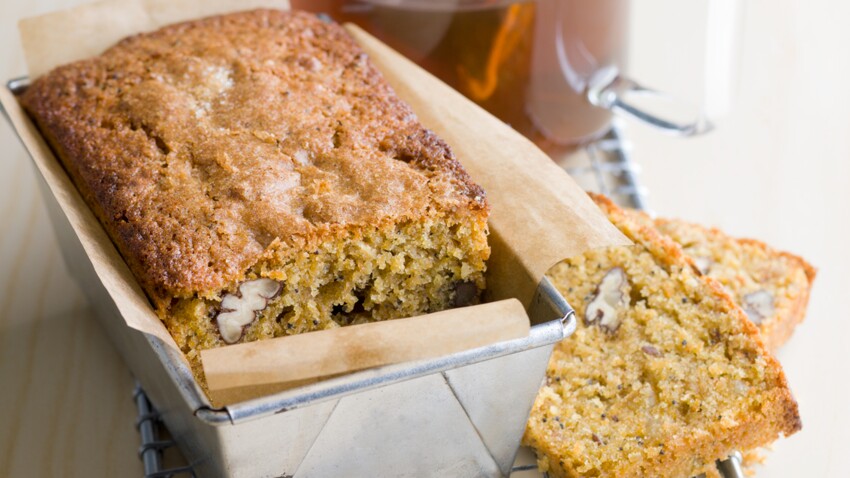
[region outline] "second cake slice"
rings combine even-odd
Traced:
[[[803,320],[816,270],[801,257],[777,250],[757,240],[734,238],[717,229],[672,219],[656,219],[655,224],[658,229],[682,246],[684,253],[691,257],[700,272],[720,282],[734,299],[744,310],[750,320],[757,325],[768,348],[774,351],[788,340],[796,326]]]

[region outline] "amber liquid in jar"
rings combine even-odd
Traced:
[[[605,133],[611,120],[611,112],[589,104],[585,97],[587,83],[593,73],[609,65],[624,66],[628,2],[624,0],[530,0],[514,2],[495,0],[417,0],[407,1],[367,0],[292,0],[293,8],[328,14],[338,22],[353,22],[413,60],[529,138],[554,157]]]

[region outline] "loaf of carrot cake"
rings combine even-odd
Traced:
[[[812,283],[817,271],[802,258],[786,252],[778,251],[758,240],[734,238],[715,228],[709,228],[679,220],[657,219],[654,223],[659,230],[681,245],[685,254],[691,257],[700,272],[720,282],[753,323],[757,325],[768,348],[774,351],[787,341],[794,329],[804,318]]]
[[[755,326],[715,280],[701,276],[677,244],[657,231],[649,217],[626,213],[602,196],[594,199],[616,226],[635,242],[634,246],[595,250],[563,262],[547,274],[577,312],[578,328],[574,335],[556,346],[548,368],[546,380],[534,405],[523,442],[536,450],[540,468],[556,477],[656,477],[687,478],[705,473],[716,477],[715,460],[724,459],[734,450],[748,450],[770,443],[781,435],[790,435],[801,428],[797,405],[789,390],[782,369],[763,345]]]
[[[369,321],[405,317],[477,302],[484,287],[488,208],[484,192],[469,177],[446,144],[420,124],[410,107],[401,101],[345,29],[306,13],[256,10],[177,24],[125,39],[100,56],[57,68],[34,82],[20,99],[118,248],[197,374],[201,349]]]

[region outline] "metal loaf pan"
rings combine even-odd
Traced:
[[[546,279],[539,285],[530,313],[533,324],[529,337],[494,344],[434,359],[375,368],[221,408],[213,407],[194,379],[184,358],[160,339],[127,327],[84,251],[80,241],[41,175],[38,181],[67,266],[83,288],[101,324],[163,418],[174,439],[199,476],[262,477],[391,476],[490,477],[509,476],[531,406],[543,378],[553,346],[576,330],[573,310]],[[26,78],[9,81],[6,87],[16,95],[29,85]]]

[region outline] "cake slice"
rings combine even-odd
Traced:
[[[659,230],[681,245],[684,253],[692,258],[700,272],[720,282],[734,299],[744,310],[750,320],[757,325],[768,348],[774,351],[788,340],[794,329],[804,318],[811,287],[817,271],[803,259],[790,253],[778,251],[760,241],[749,239],[736,239],[715,228],[709,228],[679,220],[667,219],[656,219],[655,224]]]
[[[616,226],[635,242],[634,246],[595,250],[557,265],[548,276],[576,310],[578,321],[577,333],[557,345],[549,364],[546,380],[534,405],[523,441],[535,449],[541,469],[556,477],[658,477],[685,478],[714,472],[715,460],[726,458],[733,450],[748,450],[770,443],[781,435],[790,435],[801,428],[797,406],[778,362],[765,350],[756,328],[717,282],[701,276],[676,243],[659,233],[646,216],[626,213],[602,196],[593,198]]]
[[[60,67],[35,81],[20,99],[107,231],[199,376],[201,349],[369,321],[405,317],[477,302],[484,285],[488,210],[484,192],[469,177],[445,143],[420,124],[410,107],[401,101],[345,29],[306,13],[256,10],[186,22],[125,39],[100,56]]]

